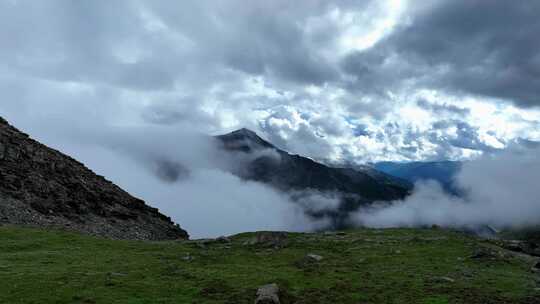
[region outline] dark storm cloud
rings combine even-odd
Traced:
[[[464,122],[455,122],[456,131],[456,137],[449,140],[448,142],[455,147],[475,150],[488,151],[492,151],[495,149],[481,141],[478,132],[478,128],[472,126]]]
[[[227,67],[253,75],[264,75],[273,76],[279,79],[304,84],[322,84],[339,78],[338,69],[319,53],[318,49],[332,43],[336,29],[331,27],[312,33],[307,31],[306,24],[308,18],[323,15],[335,6],[344,9],[360,9],[366,6],[370,1],[359,3],[344,1],[333,3],[322,1],[293,2],[280,0],[268,2],[258,1],[250,2],[248,6],[244,1],[187,2],[180,7],[171,9],[169,1],[155,1],[147,3],[148,8],[170,28],[182,33],[188,40],[196,44],[203,57],[214,60]]]
[[[474,127],[467,123],[457,120],[444,120],[434,123],[432,128],[428,133],[427,137],[429,141],[437,146],[438,153],[442,155],[441,159],[445,159],[444,155],[445,151],[449,151],[451,147],[460,148],[485,152],[490,152],[498,150],[487,144],[482,140],[477,127]],[[454,127],[455,131],[450,134],[444,131]],[[445,133],[441,136],[436,131],[441,130]]]
[[[432,1],[424,3],[411,2],[412,20],[409,24],[399,25],[393,33],[370,50],[350,54],[342,63],[344,71],[357,77],[356,81],[350,84],[354,88],[370,88],[376,92],[394,88],[400,85],[414,83],[418,86],[439,88],[456,93],[468,93],[510,100],[521,107],[540,106],[540,40],[537,35],[540,31],[540,1],[503,1],[457,0],[459,1]]]
[[[96,82],[145,89],[155,89],[170,86],[172,82],[172,75],[166,70],[160,68],[159,58],[155,57],[131,64],[124,63],[114,57],[114,47],[124,39],[144,39],[143,29],[134,6],[122,1],[100,5],[88,2],[53,1],[37,3],[30,1],[5,1],[0,4],[0,36],[4,39],[0,53],[3,62],[10,68],[40,78],[62,81]]]
[[[178,82],[186,82],[199,85],[228,77],[223,69],[230,69],[253,75],[273,76],[276,81],[319,85],[340,79],[339,69],[318,51],[335,43],[337,29],[333,24],[313,30],[308,29],[309,18],[323,15],[336,7],[344,11],[353,9],[361,10],[372,1],[340,1],[333,3],[322,1],[297,2],[283,1],[253,1],[248,5],[243,1],[196,1],[173,5],[168,1],[137,2],[129,1],[117,1],[113,3],[57,1],[44,2],[22,1],[7,1],[0,3],[0,35],[4,42],[0,51],[0,58],[11,69],[47,79],[105,84],[139,90],[151,90],[170,89]]]
[[[156,100],[149,105],[143,108],[141,116],[145,121],[153,124],[168,125],[173,125],[183,123],[195,124],[200,123],[212,126],[215,124],[214,118],[212,116],[198,108],[191,107],[190,105],[196,103],[196,97],[182,97],[180,98],[168,98],[169,100],[164,99]]]
[[[443,136],[411,128],[409,118],[396,115],[406,98],[421,89],[442,88],[452,97],[473,93],[513,100],[520,105],[533,105],[538,92],[538,42],[534,39],[539,28],[537,19],[539,4],[532,1],[513,3],[499,1],[410,1],[402,16],[372,48],[354,52],[355,43],[366,33],[352,27],[372,29],[373,24],[384,23],[390,7],[385,1],[241,1],[147,1],[81,2],[55,0],[51,1],[0,1],[0,85],[2,97],[0,112],[19,125],[54,138],[47,126],[64,121],[67,127],[73,123],[106,129],[111,125],[161,125],[173,128],[188,125],[202,132],[216,134],[242,127],[254,128],[264,132],[278,146],[313,157],[323,158],[340,150],[343,155],[353,155],[344,150],[356,151],[358,159],[369,156],[371,149],[381,149],[386,145],[388,151],[402,151],[405,157],[417,158],[430,147],[426,141],[447,147],[464,147],[484,150],[474,123],[456,133],[463,138],[447,139]],[[466,120],[472,114],[460,105],[448,104],[443,100],[439,103],[421,100],[415,105],[446,120]],[[386,122],[400,120],[400,129],[380,132]],[[356,149],[354,140],[358,135],[374,144]],[[272,113],[277,108],[288,108],[295,115]],[[527,136],[527,132],[509,136]],[[539,125],[533,120],[531,130]]]
[[[404,122],[390,122],[386,124],[384,128],[373,134],[380,142],[386,141],[390,142],[390,146],[398,148],[398,154],[406,159],[412,160],[417,159],[417,153],[427,150],[427,146],[431,147],[432,154],[422,160],[427,161],[439,161],[443,160],[454,159],[456,151],[463,149],[475,151],[481,153],[489,153],[496,152],[501,150],[485,142],[480,133],[479,128],[457,119],[449,119],[435,122],[427,130],[420,130],[403,123]],[[505,142],[504,140],[497,138],[501,142]],[[386,150],[387,153],[393,153],[389,150]],[[496,138],[494,134],[491,135]]]
[[[419,107],[427,110],[432,111],[438,114],[447,114],[468,115],[470,112],[470,110],[466,108],[461,108],[454,105],[448,104],[437,104],[429,102],[424,99],[420,99],[416,102]]]

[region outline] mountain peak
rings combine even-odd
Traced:
[[[275,148],[272,144],[267,141],[263,139],[255,132],[246,128],[242,128],[223,135],[216,136],[217,139],[221,141],[226,149],[231,150],[240,150],[246,152],[250,152],[256,150],[271,148]]]
[[[230,134],[235,134],[247,136],[253,137],[251,136],[256,136],[258,137],[257,133],[249,129],[245,128],[241,128],[241,129],[236,130],[229,133]]]

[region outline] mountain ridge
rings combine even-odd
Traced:
[[[380,162],[373,164],[373,168],[391,175],[407,180],[412,183],[415,183],[419,181],[433,180],[439,183],[443,188],[447,192],[454,195],[462,195],[463,190],[458,187],[455,182],[455,178],[461,169],[463,162],[457,161],[431,161],[427,162],[419,161],[402,163],[398,162]]]
[[[254,132],[247,129],[241,129],[222,135],[214,136],[224,151],[231,153],[238,153],[255,155],[240,172],[234,172],[243,179],[257,181],[271,185],[285,192],[298,191],[309,191],[314,190],[329,193],[338,193],[343,197],[339,206],[336,210],[317,211],[308,213],[316,217],[326,216],[333,220],[334,228],[342,228],[347,226],[350,212],[377,201],[390,201],[402,199],[411,193],[412,185],[381,172],[377,172],[377,174],[364,172],[353,168],[331,167],[306,157],[289,153],[276,147],[263,139]],[[266,150],[274,151],[274,153],[259,153]]]

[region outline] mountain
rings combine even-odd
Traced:
[[[121,239],[162,240],[167,239],[188,239],[188,234],[155,208],[150,207],[141,200],[133,197],[103,177],[97,175],[80,163],[70,157],[39,143],[10,125],[0,117],[0,224],[9,224],[59,228],[78,231],[89,234]]]
[[[243,163],[239,170],[234,173],[245,179],[257,181],[269,184],[283,191],[303,191],[314,190],[322,192],[338,193],[342,196],[343,200],[337,211],[313,212],[315,216],[329,215],[334,218],[336,226],[342,226],[348,212],[355,210],[361,206],[369,204],[375,201],[388,201],[401,199],[408,195],[413,185],[409,183],[370,168],[357,169],[346,167],[331,167],[302,156],[290,154],[276,147],[260,137],[254,132],[247,129],[241,129],[230,133],[216,137],[223,149],[229,152],[248,156],[249,161]]]
[[[421,180],[434,180],[440,183],[443,188],[448,192],[454,194],[459,194],[460,190],[454,185],[454,178],[460,170],[462,166],[462,162],[456,161],[441,161],[437,162],[409,162],[405,163],[393,162],[383,162],[375,163],[373,167],[377,170],[384,172],[390,175],[404,179],[414,183]]]

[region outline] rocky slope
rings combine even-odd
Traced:
[[[111,238],[153,240],[188,238],[188,234],[156,209],[148,206],[141,200],[133,197],[103,177],[97,175],[80,163],[70,157],[37,142],[7,123],[4,119],[0,118],[0,223],[49,227],[58,227]]]

